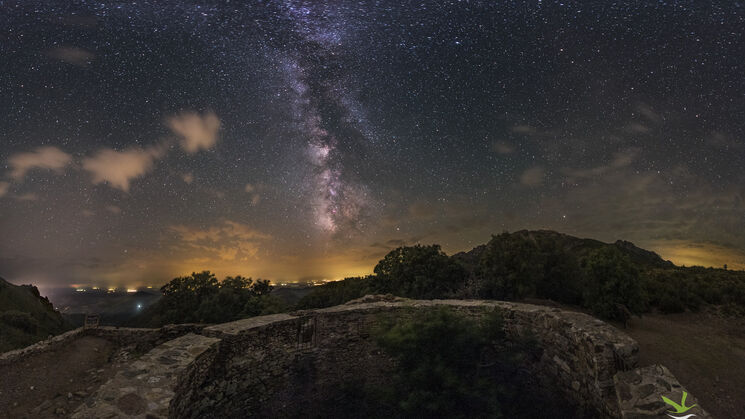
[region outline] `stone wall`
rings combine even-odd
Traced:
[[[10,351],[0,354],[0,365],[5,365],[18,362],[26,357],[37,354],[50,351],[63,345],[69,344],[73,340],[77,339],[84,334],[84,328],[77,328],[64,333],[20,349]]]
[[[502,312],[508,338],[533,337],[542,351],[539,360],[532,366],[535,373],[564,392],[564,396],[590,415],[612,417],[618,413],[613,377],[616,372],[636,367],[638,347],[635,341],[603,322],[586,315],[533,305],[487,301],[435,300],[429,301],[377,302],[345,305],[324,309],[261,317],[207,327],[202,333],[223,341],[203,387],[191,393],[188,401],[179,400],[179,405],[190,408],[174,412],[175,417],[237,417],[243,412],[253,412],[257,415],[292,416],[292,412],[313,410],[320,400],[325,400],[345,382],[383,383],[392,364],[379,350],[366,334],[381,313],[404,317],[416,311],[448,306],[469,316],[481,316],[497,308]],[[311,330],[304,337],[304,330]]]
[[[368,332],[382,317],[407,318],[417,312],[445,306],[471,317],[480,317],[496,309],[501,313],[508,342],[531,337],[539,348],[530,365],[533,374],[576,405],[582,414],[595,417],[628,418],[663,418],[667,409],[660,396],[665,395],[677,401],[685,390],[664,366],[637,367],[638,345],[633,339],[609,325],[588,315],[548,307],[506,302],[465,300],[407,300],[392,298],[366,297],[361,300],[330,308],[256,317],[207,327],[199,325],[177,325],[156,329],[112,328],[78,329],[26,348],[0,355],[0,362],[14,362],[32,354],[49,350],[84,335],[100,336],[137,353],[134,360],[117,373],[116,377],[101,387],[91,400],[76,413],[74,417],[170,417],[174,418],[219,417],[290,417],[309,412],[326,413],[335,406],[343,408],[340,397],[345,385],[385,384],[395,364],[374,343]],[[698,417],[710,417],[699,406],[695,412]],[[689,405],[696,401],[689,396]]]

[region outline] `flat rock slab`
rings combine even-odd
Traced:
[[[651,365],[628,371],[618,372],[614,377],[616,393],[622,419],[637,419],[679,417],[683,418],[687,415],[697,418],[712,418],[709,414],[702,409],[693,395],[687,394],[684,406],[693,408],[685,412],[676,413],[672,406],[663,401],[662,396],[666,397],[675,403],[680,404],[685,390],[679,382],[667,368],[661,365]]]
[[[116,376],[100,387],[90,405],[83,405],[74,412],[71,418],[168,418],[169,406],[179,380],[190,366],[201,356],[216,349],[219,339],[193,334],[191,333],[159,345],[140,358],[123,367]]]

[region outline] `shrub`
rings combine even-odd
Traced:
[[[376,341],[385,352],[397,360],[398,367],[392,379],[391,387],[383,393],[384,402],[405,417],[490,417],[499,415],[500,411],[497,394],[497,387],[484,378],[478,376],[478,366],[481,354],[495,334],[495,330],[501,331],[501,324],[496,322],[484,327],[474,321],[455,314],[449,310],[441,309],[417,314],[411,320],[385,324],[374,333]]]
[[[376,275],[372,284],[372,289],[379,293],[390,293],[404,297],[423,299],[432,298],[444,298],[450,296],[456,291],[463,287],[468,277],[468,273],[462,266],[442,252],[439,245],[423,246],[417,245],[409,247],[400,247],[390,252],[375,266],[374,271]]]
[[[0,313],[0,320],[7,325],[21,330],[30,334],[36,334],[40,323],[28,313],[22,312],[15,310],[8,310]]]
[[[646,304],[646,298],[643,290],[639,272],[626,255],[612,247],[605,247],[594,251],[583,261],[582,266],[585,272],[585,284],[584,305],[589,308],[598,316],[612,320],[627,321],[631,314],[640,314],[644,311]]]

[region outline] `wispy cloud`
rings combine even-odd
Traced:
[[[0,197],[2,197],[6,195],[9,189],[10,184],[7,182],[0,182]]]
[[[545,174],[545,170],[540,166],[535,166],[526,170],[521,174],[520,179],[520,183],[525,186],[536,187],[542,185],[544,180]]]
[[[35,151],[18,153],[10,156],[8,162],[11,169],[11,177],[17,180],[22,180],[30,170],[37,169],[42,169],[53,170],[59,173],[72,162],[72,156],[53,146],[43,146],[35,149]]]
[[[82,164],[84,169],[92,174],[92,180],[94,184],[105,183],[114,188],[129,192],[131,181],[142,176],[152,170],[156,159],[161,158],[165,153],[165,149],[162,145],[146,148],[130,148],[123,151],[118,151],[111,149],[105,149],[101,150],[91,157],[84,158]]]
[[[91,52],[82,48],[69,46],[61,46],[47,51],[47,55],[51,57],[73,65],[84,67],[91,63],[96,55]]]
[[[227,220],[222,223],[205,228],[182,225],[171,226],[169,230],[177,235],[181,241],[181,247],[188,251],[198,251],[203,255],[211,255],[223,260],[244,260],[254,257],[260,249],[260,244],[264,241],[272,238],[269,235],[262,233],[245,224],[233,221]]]
[[[212,148],[218,140],[218,132],[221,124],[220,120],[214,112],[208,112],[203,115],[195,112],[189,112],[170,117],[167,121],[167,125],[173,132],[181,137],[180,144],[185,151],[192,154],[202,150],[206,150]]]
[[[493,151],[494,151],[499,154],[510,154],[514,152],[515,151],[515,147],[513,144],[501,141],[497,141],[499,142],[494,143],[492,147]]]
[[[630,166],[638,157],[640,153],[640,150],[636,148],[629,148],[629,149],[615,153],[609,162],[606,164],[584,169],[565,168],[561,171],[572,181],[579,179],[592,179],[606,174],[614,170],[624,168]]]

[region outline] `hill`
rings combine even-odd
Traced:
[[[604,319],[627,320],[631,315],[651,312],[674,313],[699,310],[706,305],[716,306],[726,315],[745,314],[745,271],[698,267],[679,267],[650,251],[623,240],[607,243],[546,230],[512,232],[493,235],[490,241],[469,251],[446,256],[437,245],[405,247],[392,250],[375,268],[375,274],[365,278],[351,278],[317,287],[297,303],[297,308],[315,308],[340,304],[368,293],[385,293],[412,298],[467,298],[509,300],[541,299],[581,307]]]
[[[0,353],[23,347],[44,339],[51,335],[59,334],[72,328],[53,307],[47,298],[41,296],[37,288],[31,285],[13,285],[0,277]]]
[[[671,262],[663,259],[656,253],[636,246],[628,241],[618,240],[614,243],[605,243],[594,239],[580,238],[550,230],[523,230],[508,234],[509,238],[519,238],[526,239],[538,245],[549,243],[555,244],[561,250],[578,259],[584,258],[594,251],[604,248],[614,248],[626,256],[637,266],[644,269],[655,268],[672,268],[676,266]],[[452,256],[470,271],[474,271],[488,245],[480,245],[469,251],[457,253]]]

